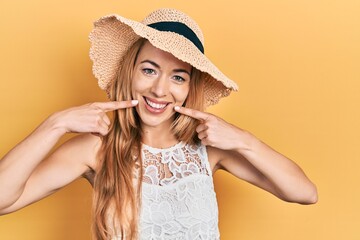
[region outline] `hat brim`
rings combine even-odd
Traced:
[[[129,48],[140,38],[145,38],[155,47],[170,53],[174,56],[182,61],[186,62],[202,72],[206,82],[204,91],[206,105],[209,106],[218,103],[219,99],[229,95],[232,90],[237,91],[238,89],[237,84],[227,77],[188,39],[176,33],[172,32],[159,31],[140,22],[134,21],[115,14],[102,17],[94,23],[94,28],[89,37],[91,44],[90,53],[90,57],[93,62],[93,72],[98,81],[99,87],[104,90],[108,91],[110,84],[115,80],[118,70],[121,66],[122,60]]]

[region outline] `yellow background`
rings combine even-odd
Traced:
[[[196,20],[202,28],[205,35],[205,50],[208,57],[225,73],[239,84],[241,90],[208,110],[240,127],[248,130],[273,147],[297,162],[317,185],[320,197],[318,204],[309,206],[285,203],[265,192],[222,172],[215,174],[215,181],[220,211],[220,228],[222,239],[237,239],[256,240],[260,239],[293,240],[316,239],[337,240],[342,239],[351,240],[360,239],[360,194],[359,189],[360,177],[360,133],[360,1],[278,0],[158,1],[95,1],[1,0],[0,5],[0,112],[0,157],[30,132],[44,119],[53,112],[72,106],[94,101],[106,100],[105,94],[99,90],[91,71],[91,63],[88,56],[89,43],[87,38],[94,20],[109,13],[119,13],[127,17],[140,20],[149,12],[159,7],[174,7],[186,12]],[[89,239],[91,196],[91,187],[83,180],[79,180],[48,198],[15,213],[0,217],[0,238],[5,240],[20,239],[42,240]]]

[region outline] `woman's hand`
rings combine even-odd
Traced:
[[[115,110],[133,107],[139,103],[136,99],[131,101],[107,102],[99,102],[87,104],[80,106],[67,109],[56,113],[51,116],[49,120],[52,124],[64,134],[69,132],[78,133],[92,133],[96,135],[99,134],[105,136],[109,130],[110,120],[106,113],[107,112]]]
[[[203,145],[211,146],[217,148],[225,150],[237,150],[242,151],[247,149],[249,144],[249,133],[235,126],[216,116],[215,115],[188,108],[175,106],[174,110],[178,112],[196,119],[200,121],[200,124],[197,126],[196,131],[198,133],[198,137],[201,141]]]

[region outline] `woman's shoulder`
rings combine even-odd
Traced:
[[[208,158],[209,163],[213,173],[215,173],[219,168],[219,163],[223,157],[227,154],[226,151],[221,149],[210,146],[206,146],[206,147]]]
[[[102,141],[100,137],[90,133],[82,133],[84,134],[79,134],[75,136],[70,139],[64,144],[68,149],[72,149],[71,151],[73,154],[73,161],[80,161],[87,166],[87,171],[83,173],[83,177],[87,179],[91,185],[93,182],[96,170],[96,165],[98,152],[101,146]]]
[[[72,152],[76,154],[78,156],[73,156],[79,161],[81,161],[88,166],[90,170],[95,170],[96,164],[96,158],[102,142],[100,137],[90,133],[86,133],[82,134],[79,134],[73,137],[64,144],[69,148],[73,148]]]

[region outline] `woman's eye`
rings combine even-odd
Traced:
[[[143,73],[145,73],[147,75],[151,75],[155,74],[155,71],[152,69],[148,68],[144,68],[143,70],[142,68]]]
[[[174,80],[180,83],[185,82],[185,79],[183,77],[179,76],[174,76]]]

